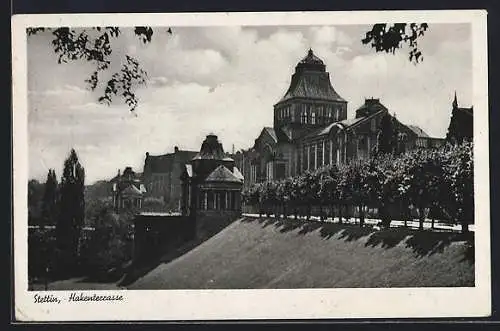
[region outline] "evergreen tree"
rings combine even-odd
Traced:
[[[42,225],[48,225],[55,224],[57,219],[58,190],[58,184],[55,172],[53,169],[49,169],[47,176],[43,198],[42,203]]]
[[[84,182],[85,178],[84,169],[79,162],[78,157],[74,149],[72,149],[69,156],[64,163],[64,168],[60,186],[60,211],[57,226],[57,245],[60,255],[59,263],[62,268],[74,267],[78,257],[79,243],[81,231],[84,221],[85,202],[84,199]]]
[[[40,222],[41,216],[41,207],[43,198],[44,190],[44,184],[34,179],[28,181],[28,225],[39,225],[41,221]]]

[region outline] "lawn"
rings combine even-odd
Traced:
[[[377,231],[370,227],[360,228],[354,225],[286,220],[246,217],[233,223],[205,242],[175,259],[161,264],[127,287],[131,289],[231,289],[260,288],[324,288],[474,286],[474,261],[473,234],[466,236],[454,233],[423,231],[401,228],[395,228]]]

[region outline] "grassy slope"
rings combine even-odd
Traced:
[[[301,221],[263,220],[247,218],[232,224],[219,233],[191,251],[169,263],[162,264],[131,285],[129,289],[151,289],[250,288],[365,287],[474,286],[473,249],[457,236],[446,233],[420,233],[402,229],[393,229],[376,232],[368,228],[334,224],[305,223]]]

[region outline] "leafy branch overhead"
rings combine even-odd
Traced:
[[[45,31],[49,31],[53,37],[51,44],[58,58],[58,64],[74,61],[81,60],[95,64],[95,69],[85,81],[91,91],[98,89],[99,82],[103,79],[103,73],[110,69],[112,59],[111,58],[113,50],[112,40],[121,36],[122,32],[119,27],[94,27],[86,29],[74,29],[67,27],[59,28],[27,28],[27,35],[31,36]],[[138,99],[134,92],[137,86],[145,83],[147,79],[147,72],[141,66],[138,60],[127,54],[119,71],[113,73],[110,79],[107,80],[103,89],[103,93],[98,99],[100,103],[109,105],[116,96],[121,97],[127,105],[131,111],[135,110],[138,104]],[[134,27],[134,33],[143,44],[151,43],[153,35],[153,29],[150,27]],[[166,31],[172,33],[171,28]]]
[[[383,23],[385,24],[375,24],[370,31],[367,32],[365,37],[361,42],[366,45],[368,44],[378,52],[384,52],[394,54],[396,50],[401,48],[403,45],[407,45],[410,49],[409,54],[409,60],[416,64],[423,60],[422,52],[418,48],[418,42],[419,38],[423,37],[428,28],[428,24],[426,23],[419,24],[415,23],[398,23],[391,25]]]

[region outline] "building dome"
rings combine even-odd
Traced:
[[[307,55],[299,62],[295,68],[295,72],[292,76],[289,88],[285,94],[275,106],[288,100],[295,98],[314,100],[319,100],[329,102],[345,102],[345,100],[336,92],[331,84],[329,73],[326,70],[326,66],[322,60],[314,54],[313,50],[309,49]]]
[[[312,49],[309,49],[307,56],[303,58],[300,62],[300,63],[305,64],[324,64],[324,62],[318,57],[313,53]]]
[[[193,159],[202,159],[223,160],[225,157],[225,155],[222,144],[218,141],[218,137],[214,134],[208,134],[202,144],[200,151]]]
[[[317,71],[324,72],[326,69],[324,62],[318,57],[315,55],[312,49],[309,49],[309,50],[306,56],[297,64],[296,68],[296,72],[299,72],[304,70],[313,71]]]

